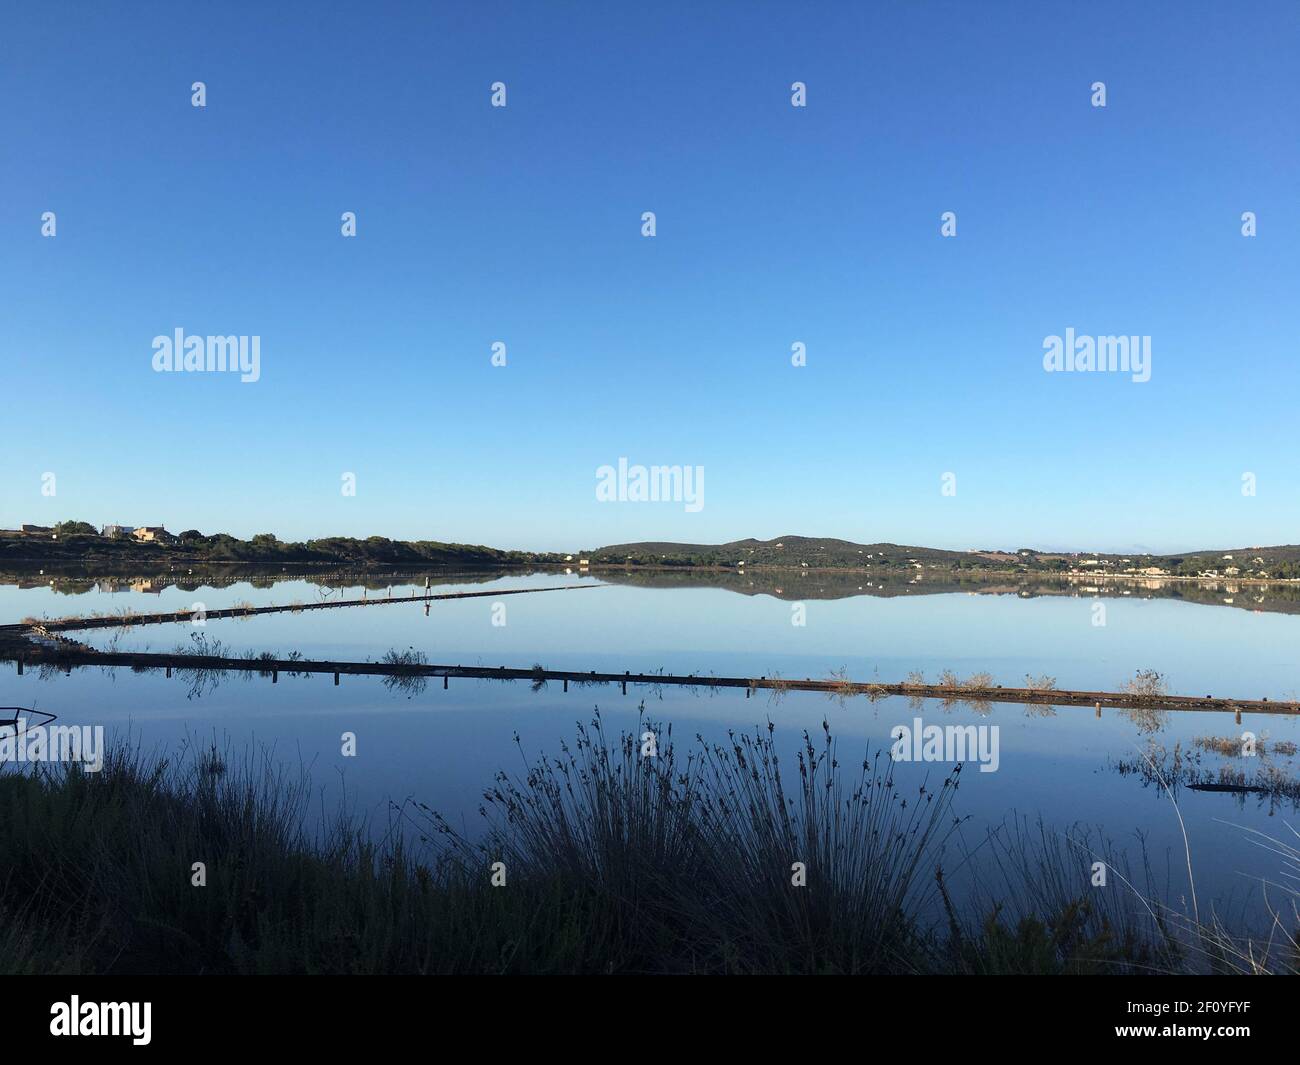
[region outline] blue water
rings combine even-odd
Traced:
[[[679,745],[772,721],[785,750],[827,720],[845,756],[890,744],[890,729],[921,715],[926,722],[997,725],[1001,760],[997,772],[964,771],[956,805],[967,841],[1019,813],[1064,831],[1077,822],[1099,826],[1118,845],[1135,848],[1141,835],[1161,873],[1170,855],[1174,889],[1185,888],[1183,840],[1172,801],[1161,789],[1113,768],[1153,743],[1188,749],[1198,735],[1300,741],[1300,723],[1291,716],[1171,713],[1145,724],[1115,711],[1060,706],[1053,715],[1015,705],[914,708],[903,698],[836,700],[806,692],[746,698],[743,691],[595,687],[530,691],[529,684],[463,680],[434,681],[416,695],[387,689],[377,678],[258,678],[230,677],[213,689],[195,693],[184,678],[92,668],[44,679],[31,670],[19,678],[9,666],[0,678],[0,702],[50,710],[65,724],[100,724],[162,750],[189,741],[272,748],[279,761],[309,768],[323,808],[341,799],[382,825],[392,802],[414,797],[474,831],[480,795],[498,769],[522,769],[515,734],[528,753],[552,752],[598,707],[612,731],[635,726],[641,713],[672,725]],[[159,651],[190,644],[195,632],[235,654],[248,650],[340,659],[378,659],[391,649],[422,651],[431,663],[590,670],[820,678],[842,669],[855,680],[901,681],[911,672],[991,673],[996,684],[1019,686],[1027,674],[1053,676],[1059,687],[1115,690],[1139,670],[1158,669],[1174,693],[1295,699],[1300,617],[1121,594],[1106,599],[1106,625],[1095,626],[1091,598],[950,594],[793,601],[714,588],[660,590],[604,584],[592,590],[441,602],[397,604],[81,634],[94,646]],[[1201,902],[1250,900],[1260,878],[1277,878],[1280,860],[1252,841],[1247,829],[1283,836],[1297,819],[1292,803],[1179,790]],[[150,611],[322,601],[317,585],[289,579],[273,585],[59,594],[47,587],[0,586],[0,620],[133,609]],[[591,578],[549,574],[441,584],[438,592],[602,583]],[[898,765],[904,784],[943,777],[946,764]],[[1291,773],[1300,763],[1294,756],[1269,755],[1271,763]],[[356,757],[340,754],[345,732],[356,735]],[[1203,766],[1246,762],[1206,754]],[[398,584],[391,595],[408,599],[415,585]],[[359,585],[329,596],[361,597]]]

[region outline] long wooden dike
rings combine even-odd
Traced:
[[[607,586],[590,584],[448,593],[429,593],[419,594],[418,589],[405,596],[381,596],[257,607],[248,605],[202,611],[204,620],[250,617],[269,614],[292,613],[339,608],[418,603],[479,598],[498,598],[506,596],[547,592],[588,590]],[[0,645],[36,627],[50,633],[106,628],[132,628],[138,626],[174,623],[191,623],[197,611],[193,608],[151,613],[126,612],[117,614],[82,616],[0,625]]]
[[[280,676],[331,674],[337,687],[344,676],[375,676],[404,680],[442,679],[444,689],[453,678],[561,684],[566,692],[570,685],[618,685],[625,695],[629,686],[744,689],[747,698],[756,692],[811,692],[839,698],[896,696],[966,703],[999,703],[1145,710],[1281,714],[1300,714],[1300,702],[1124,691],[1118,692],[941,684],[864,682],[845,678],[721,677],[716,675],[549,670],[538,665],[530,668],[428,664],[422,656],[399,656],[387,661],[342,661],[276,657],[271,655],[236,657],[204,654],[102,651],[68,638],[64,633],[85,630],[193,622],[192,610],[34,620],[0,627],[0,661],[14,662],[19,676],[28,668],[66,670],[83,667],[125,667],[136,671],[213,677],[232,672],[255,673],[277,683]],[[454,600],[589,589],[605,585],[566,585],[559,586],[448,593],[414,592],[409,596],[383,596],[262,607],[244,606],[204,611],[204,619],[239,618],[268,614],[379,605]]]
[[[278,683],[279,675],[332,674],[336,687],[344,676],[374,676],[411,680],[442,679],[445,689],[452,678],[502,681],[557,682],[567,692],[570,685],[618,685],[624,695],[630,686],[745,689],[747,698],[755,692],[812,692],[840,698],[897,696],[969,703],[1004,703],[1046,706],[1073,706],[1151,711],[1188,711],[1300,715],[1300,703],[1204,696],[932,684],[860,682],[837,678],[721,677],[715,675],[551,670],[538,666],[530,668],[430,664],[422,661],[340,661],[269,657],[232,657],[196,654],[116,652],[101,651],[57,637],[15,648],[12,643],[0,648],[0,660],[15,661],[19,675],[28,667],[70,669],[78,667],[125,667],[133,670],[214,676],[230,672],[253,672]]]

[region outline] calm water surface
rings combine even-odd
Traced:
[[[383,820],[388,802],[413,797],[474,829],[481,792],[497,770],[521,768],[515,734],[529,753],[553,752],[597,706],[614,732],[635,726],[641,702],[648,717],[673,724],[679,744],[773,721],[788,750],[827,720],[845,755],[888,744],[890,728],[920,715],[928,722],[998,725],[1001,766],[993,773],[964,772],[956,804],[969,842],[1016,814],[1042,819],[1057,831],[1086,822],[1134,854],[1141,838],[1161,873],[1170,854],[1175,894],[1187,884],[1178,818],[1159,786],[1116,770],[1149,749],[1191,749],[1197,737],[1238,737],[1248,729],[1266,742],[1300,741],[1300,724],[1291,716],[1169,713],[1153,719],[1085,708],[947,707],[927,700],[919,711],[902,698],[840,701],[803,693],[745,698],[744,691],[575,689],[452,679],[448,691],[436,680],[416,694],[390,690],[377,678],[330,678],[230,679],[198,693],[183,678],[91,668],[43,680],[32,670],[18,678],[10,664],[0,678],[0,702],[48,710],[66,724],[100,724],[166,750],[185,739],[270,747],[289,765],[306,764],[327,805],[343,794],[360,811]],[[1019,686],[1027,674],[1053,676],[1059,687],[1115,690],[1138,670],[1159,669],[1173,692],[1276,699],[1296,698],[1295,648],[1300,641],[1300,616],[1121,594],[1106,599],[1106,625],[1093,625],[1093,599],[967,593],[803,600],[804,625],[794,625],[796,602],[770,594],[747,595],[719,587],[661,589],[610,584],[574,575],[545,574],[443,582],[436,591],[488,590],[584,583],[595,590],[455,601],[345,609],[80,634],[95,647],[161,651],[191,644],[194,633],[237,654],[248,650],[340,659],[379,659],[390,650],[418,649],[431,663],[568,669],[819,678],[844,668],[852,679],[903,680],[911,672],[991,673],[998,684]],[[1189,833],[1199,897],[1251,908],[1258,904],[1260,878],[1280,876],[1280,861],[1253,841],[1248,829],[1284,836],[1297,814],[1291,801],[1180,789],[1177,798]],[[158,579],[148,589],[108,581],[68,595],[45,586],[0,585],[0,621],[130,609],[145,611],[319,602],[327,597],[318,584],[293,578],[259,588],[247,583],[183,590]],[[944,765],[899,765],[901,780],[939,779]],[[1261,761],[1203,754],[1202,769],[1236,764],[1253,772]],[[1300,759],[1269,754],[1267,762],[1292,775]],[[339,753],[343,732],[357,734],[356,758]],[[357,586],[330,591],[328,598],[361,596]],[[398,583],[391,595],[408,598],[417,585]]]

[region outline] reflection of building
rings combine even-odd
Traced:
[[[154,594],[159,594],[164,590],[167,585],[166,581],[160,578],[141,578],[132,581],[130,586],[132,591],[137,593]]]

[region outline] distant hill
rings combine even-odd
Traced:
[[[780,569],[843,570],[876,574],[886,571],[933,577],[974,572],[1003,574],[1203,577],[1221,579],[1300,579],[1300,545],[1202,550],[1173,555],[1043,552],[1029,547],[1010,552],[988,549],[958,551],[884,542],[866,544],[840,539],[791,535],[768,540],[751,538],[720,544],[641,542],[609,545],[571,555],[552,552],[506,551],[485,546],[431,541],[401,541],[380,537],[333,537],[288,543],[267,532],[245,541],[224,533],[204,534],[191,529],[153,543],[96,535],[86,522],[64,522],[40,535],[0,530],[0,563],[234,563],[378,566],[458,566],[571,565],[581,558],[598,567],[731,570]]]
[[[834,538],[814,538],[792,535],[769,540],[747,539],[715,545],[662,542],[648,542],[611,545],[583,553],[583,557],[602,564],[677,566],[720,566],[735,567],[742,562],[749,566],[764,566],[838,568],[862,568],[879,565],[936,564],[949,568],[974,562],[973,553],[887,543],[862,544]],[[1014,561],[1015,555],[1006,555],[1007,562]]]
[[[768,540],[746,539],[715,545],[665,542],[641,542],[610,545],[581,553],[595,565],[675,567],[763,567],[876,570],[917,569],[947,571],[972,570],[1045,574],[1075,572],[1105,575],[1193,576],[1288,579],[1300,578],[1300,545],[1204,550],[1170,555],[1044,552],[1026,547],[1013,552],[994,550],[955,551],[886,542],[865,544],[845,540],[791,535]]]

